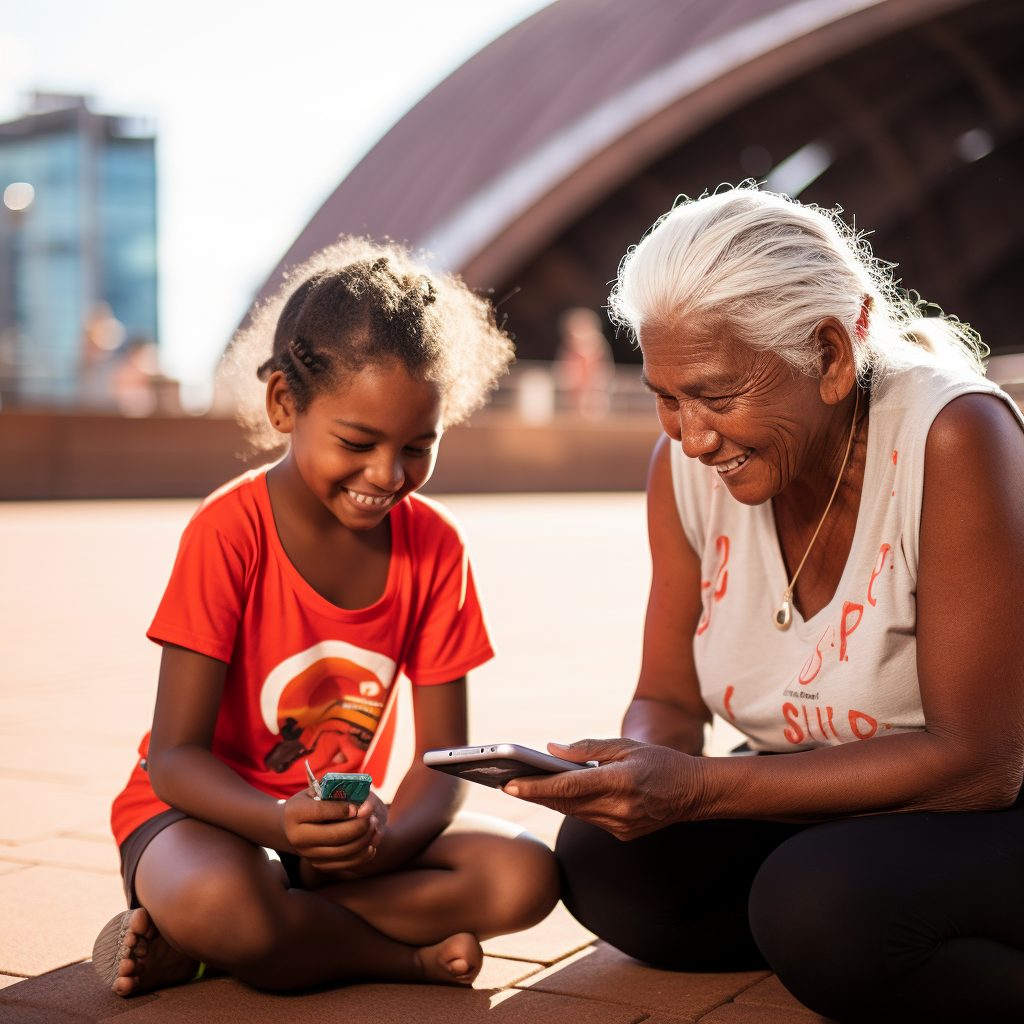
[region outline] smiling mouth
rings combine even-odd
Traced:
[[[348,496],[355,502],[368,508],[374,507],[379,508],[391,502],[395,498],[393,494],[379,497],[375,497],[357,492],[350,489],[346,489]]]
[[[749,458],[751,452],[747,452],[725,462],[716,465],[715,468],[720,475],[724,475],[741,467]]]

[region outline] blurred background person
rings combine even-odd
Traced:
[[[555,356],[554,373],[557,386],[567,394],[571,407],[586,419],[595,420],[605,417],[610,407],[610,394],[615,374],[611,348],[603,333],[601,318],[592,309],[576,306],[565,311],[559,320],[560,343]]]

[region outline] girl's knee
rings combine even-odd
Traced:
[[[215,865],[202,867],[181,880],[166,922],[157,922],[158,926],[180,948],[194,957],[227,969],[258,963],[272,956],[280,939],[282,921],[274,906],[275,892],[262,890],[258,880],[249,878],[229,865]]]
[[[509,844],[509,856],[517,865],[518,883],[507,908],[512,926],[509,930],[521,930],[539,923],[551,912],[558,901],[560,893],[560,886],[558,864],[553,852],[540,840],[527,832],[514,839],[505,841]]]
[[[516,838],[493,836],[464,836],[463,866],[467,873],[467,885],[474,898],[487,894],[483,915],[487,933],[498,934],[522,930],[540,922],[551,912],[559,898],[559,880],[557,862],[551,850],[543,843],[528,833],[522,833]]]

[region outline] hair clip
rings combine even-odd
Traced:
[[[313,369],[318,360],[315,354],[308,347],[306,342],[297,338],[289,342],[288,348],[292,356],[301,363],[308,369]]]

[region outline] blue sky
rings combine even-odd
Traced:
[[[419,98],[485,44],[550,1],[546,0],[360,0],[245,0],[182,0],[140,3],[136,0],[0,0],[0,121],[21,113],[29,89],[92,94],[98,111],[152,117],[157,122],[160,211],[161,337],[165,370],[189,383],[205,381],[253,294],[315,210],[363,154]]]

